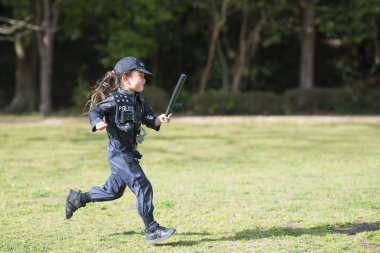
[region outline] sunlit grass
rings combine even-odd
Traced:
[[[141,163],[154,188],[155,217],[161,225],[177,227],[177,233],[163,244],[158,246],[149,245],[141,231],[143,224],[136,211],[134,194],[127,190],[122,198],[115,201],[90,204],[76,212],[71,220],[64,220],[64,199],[69,188],[87,190],[96,185],[102,185],[109,175],[108,163],[106,159],[106,133],[91,133],[87,119],[47,122],[39,119],[32,123],[1,123],[0,128],[1,151],[0,156],[0,252],[306,252],[380,252],[380,125],[376,123],[332,123],[253,122],[209,124],[174,123],[164,126],[158,133],[151,131],[140,149],[144,156]]]

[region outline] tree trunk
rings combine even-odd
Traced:
[[[303,9],[303,19],[301,45],[300,73],[300,87],[304,89],[311,89],[314,85],[314,54],[315,32],[314,22],[315,16],[315,6],[316,0],[301,0],[301,5]]]
[[[43,43],[43,50],[40,54],[41,63],[40,70],[40,111],[44,116],[48,116],[51,112],[51,91],[52,69],[52,62],[53,64],[52,53],[53,48],[52,41],[52,36],[46,33],[42,37]]]
[[[222,86],[223,90],[225,93],[229,92],[230,88],[229,87],[229,74],[227,62],[222,48],[221,42],[222,41],[218,40],[217,47],[217,51],[222,67]]]
[[[256,24],[249,34],[247,38],[246,37],[247,30],[248,24],[248,16],[244,11],[241,29],[239,39],[240,39],[239,46],[239,54],[235,65],[232,86],[232,93],[237,93],[238,92],[244,69],[246,65],[247,59],[247,55],[252,59],[255,55],[256,51],[261,39],[260,34],[265,21],[265,15],[262,14],[260,20]]]
[[[378,27],[376,16],[373,16],[372,19],[373,35],[374,51],[375,49],[374,56],[374,62],[371,68],[370,67],[369,75],[373,75],[376,71],[378,68],[380,64],[380,51],[379,42]]]
[[[206,90],[206,87],[210,72],[211,69],[214,56],[216,47],[216,45],[219,35],[221,29],[227,20],[227,10],[229,2],[229,0],[223,0],[221,9],[220,18],[215,17],[215,20],[210,43],[209,49],[206,66],[205,66],[201,76],[200,87],[199,92],[200,94],[204,94]]]
[[[3,111],[7,113],[18,113],[29,112],[33,111],[37,109],[38,102],[37,67],[37,50],[35,40],[35,38],[32,34],[27,36],[19,36],[15,38],[14,46],[15,50],[16,60],[16,91],[15,95],[12,100]]]
[[[51,6],[49,0],[43,0],[42,4],[37,2],[36,9],[36,13],[40,13],[42,31],[38,33],[38,46],[40,58],[40,104],[39,108],[41,113],[45,116],[47,116],[51,113],[52,109],[52,102],[51,93],[52,79],[53,57],[53,45],[54,33],[57,25],[59,14],[59,7],[61,0],[55,0]]]

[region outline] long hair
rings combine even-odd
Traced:
[[[111,92],[117,90],[117,88],[121,86],[121,81],[123,74],[129,75],[130,73],[131,72],[121,73],[116,73],[113,71],[108,71],[101,79],[97,80],[96,84],[92,89],[88,95],[89,99],[86,104],[85,108],[88,108],[88,110],[94,105],[104,100],[110,93]]]

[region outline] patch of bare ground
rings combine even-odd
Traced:
[[[37,124],[54,125],[58,125],[64,123],[77,122],[84,121],[88,121],[87,117],[39,117],[35,116],[31,117],[25,116],[15,116],[13,117],[7,116],[3,117],[0,117],[0,124],[4,124],[2,123],[8,124]]]
[[[346,122],[380,122],[380,115],[378,116],[192,116],[174,117],[172,121],[187,123],[197,123],[201,124],[206,123],[228,123],[253,122],[290,122],[309,123],[307,122],[316,123],[314,122],[321,123]]]
[[[380,252],[380,245],[374,245],[366,241],[362,240],[361,242],[361,246],[362,245],[364,249],[370,250],[372,252]]]
[[[267,122],[281,122],[312,123],[357,122],[365,122],[380,123],[380,116],[314,116],[240,116],[175,116],[174,114],[172,122],[199,124],[217,124],[222,123]],[[58,125],[64,123],[83,121],[88,121],[87,116],[69,117],[51,117],[29,116],[0,116],[0,124],[7,123],[37,124]]]

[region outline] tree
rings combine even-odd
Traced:
[[[344,85],[348,86],[356,84],[372,84],[377,83],[380,78],[379,70],[380,60],[380,56],[379,27],[378,27],[380,11],[380,3],[376,0],[357,0],[335,1],[321,0],[317,7],[318,15],[316,19],[317,26],[319,31],[322,35],[325,43],[340,54],[335,57],[330,57],[328,64],[339,71],[342,80]]]
[[[20,2],[25,5],[14,5],[16,11],[24,10],[25,6],[27,10],[33,13],[32,8],[34,7],[35,20],[37,25],[28,24],[26,20],[4,19],[10,24],[2,30],[3,34],[11,34],[22,28],[30,29],[36,32],[40,64],[40,73],[39,77],[40,83],[40,101],[39,110],[44,116],[48,116],[51,112],[51,86],[53,62],[53,45],[54,33],[57,29],[57,24],[59,16],[60,5],[63,0],[55,0],[52,2],[49,0],[35,0],[33,6],[28,5],[27,2]],[[22,99],[34,93],[27,93],[26,85],[34,90],[33,84],[28,84],[33,77],[34,70],[29,70],[37,65],[32,63],[28,66],[25,61],[34,61],[34,55],[29,55],[32,53],[27,51],[29,45],[24,45],[21,39],[22,32],[21,34],[15,34],[15,47],[17,59],[17,69],[16,73],[17,83],[16,96],[8,108],[11,110],[22,108],[21,104]],[[33,48],[33,43],[31,42],[30,47]],[[32,103],[32,98],[31,100],[26,100]],[[27,30],[22,33],[29,32]],[[29,56],[28,59],[24,57]],[[31,97],[35,97],[33,94]]]
[[[38,48],[40,61],[40,103],[39,110],[44,116],[48,116],[52,112],[52,108],[51,101],[52,103],[51,92],[52,80],[53,58],[53,49],[54,33],[56,32],[60,9],[60,7],[62,0],[55,0],[52,2],[49,0],[37,0],[35,6],[36,10],[35,11],[36,15],[37,23],[41,28],[37,33]]]
[[[252,7],[245,1],[243,5],[241,10],[243,14],[242,19],[239,40],[239,45],[238,56],[235,62],[234,73],[233,72],[232,92],[236,94],[239,90],[239,87],[243,73],[244,68],[246,67],[247,59],[248,57],[253,58],[256,52],[258,46],[261,41],[261,32],[264,25],[266,21],[266,15],[264,11],[260,11],[260,16],[257,20],[253,26],[251,30],[249,30],[248,25],[249,16],[252,12]]]
[[[2,23],[0,30],[1,37],[14,43],[14,47],[16,59],[15,84],[15,94],[11,101],[3,110],[3,112],[12,113],[30,112],[36,110],[38,106],[38,77],[36,73],[38,68],[36,40],[32,31],[38,30],[38,27],[29,23],[32,19],[30,16],[32,5],[29,1],[13,1],[4,3],[13,7],[13,15],[16,19],[1,17],[0,20]]]
[[[216,47],[221,28],[223,27],[227,20],[227,12],[230,0],[223,0],[221,6],[220,11],[219,11],[216,3],[214,0],[210,0],[211,7],[211,11],[214,19],[209,48],[208,52],[207,61],[202,73],[201,78],[199,92],[200,94],[204,94],[206,90],[206,87],[209,76],[213,61]]]
[[[256,75],[259,68],[253,68],[253,63],[257,57],[258,49],[268,47],[274,44],[278,44],[282,41],[282,37],[287,32],[283,25],[288,23],[289,12],[292,16],[294,14],[289,11],[292,7],[287,0],[279,0],[274,3],[266,1],[238,1],[234,2],[229,21],[226,25],[227,29],[221,33],[222,41],[224,42],[229,62],[230,68],[229,74],[232,80],[231,91],[234,93],[241,91],[242,87],[246,82],[243,78]]]
[[[101,36],[105,37],[106,41],[106,45],[98,48],[105,54],[105,57],[101,60],[104,66],[113,67],[116,61],[126,55],[135,55],[142,59],[147,59],[158,46],[155,41],[155,30],[162,24],[174,18],[169,10],[170,4],[168,1],[154,0],[132,0],[128,1],[122,0],[118,0],[107,3],[108,5],[104,7],[112,14],[112,17],[108,18],[108,22],[102,25],[101,31],[103,32]]]
[[[13,113],[20,113],[29,112],[33,111],[37,109],[38,101],[38,82],[37,84],[38,77],[37,72],[38,66],[36,44],[34,36],[28,35],[30,36],[16,36],[14,44],[16,55],[16,91],[15,95],[10,103],[4,110],[4,112]]]
[[[301,41],[301,46],[300,69],[300,87],[304,89],[308,89],[314,87],[314,58],[315,28],[314,24],[315,14],[315,8],[316,0],[302,0],[300,1],[303,12],[302,32]]]
[[[221,64],[222,70],[222,89],[224,93],[227,93],[229,90],[229,85],[230,87],[229,81],[230,83],[229,78],[228,67],[226,57],[223,51],[222,47],[221,43],[222,44],[220,40],[218,40],[217,47],[217,51],[219,60]]]

